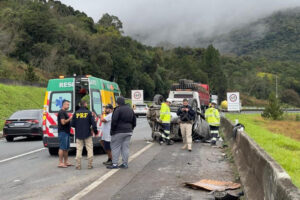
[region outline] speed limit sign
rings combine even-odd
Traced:
[[[227,94],[228,110],[229,111],[240,111],[241,107],[240,102],[240,97],[239,92],[230,92],[228,93]]]
[[[143,90],[132,90],[132,102],[133,106],[135,104],[142,104],[144,103],[144,99]]]

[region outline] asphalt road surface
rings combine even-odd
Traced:
[[[234,181],[234,174],[231,166],[228,161],[224,159],[222,150],[203,143],[194,143],[192,152],[185,151],[180,149],[182,144],[178,143],[171,146],[161,145],[157,143],[151,143],[151,130],[145,118],[139,118],[137,128],[135,129],[130,148],[131,157],[128,169],[108,170],[101,163],[107,159],[106,155],[95,155],[94,162],[94,169],[90,170],[87,169],[87,160],[83,159],[83,163],[82,170],[75,170],[75,167],[70,167],[66,169],[57,168],[58,160],[58,156],[50,156],[47,149],[43,148],[42,141],[23,138],[16,139],[15,142],[8,143],[3,139],[0,140],[0,170],[1,174],[0,185],[0,199],[94,199],[105,199],[124,200],[147,199],[151,200],[164,199],[214,199],[212,195],[205,191],[189,189],[183,186],[183,182],[194,182],[203,179],[213,179],[227,181]],[[70,161],[75,164],[75,155],[70,155]]]

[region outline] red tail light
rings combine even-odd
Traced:
[[[27,122],[34,124],[38,124],[40,122],[37,120],[27,120]]]

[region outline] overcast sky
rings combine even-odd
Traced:
[[[238,26],[251,22],[268,15],[277,10],[293,7],[300,6],[300,0],[60,0],[64,3],[84,12],[93,18],[96,23],[105,12],[117,16],[123,23],[123,28],[126,35],[129,35],[147,44],[155,45],[161,42],[169,42],[178,45],[192,45],[198,37],[204,37],[227,32]]]

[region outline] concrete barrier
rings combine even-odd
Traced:
[[[300,200],[300,191],[292,182],[290,177],[280,165],[278,164],[260,147],[244,132],[239,132],[234,139],[233,130],[234,125],[230,121],[223,117],[222,116],[221,122],[221,126],[226,138],[230,143],[231,148],[238,171],[241,177],[241,180],[245,190],[246,198],[250,200]]]

